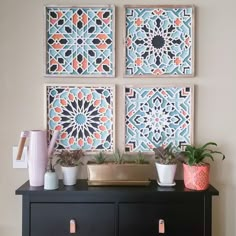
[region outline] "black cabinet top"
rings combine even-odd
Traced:
[[[123,198],[126,201],[132,201],[135,197],[135,199],[140,200],[148,198],[150,201],[158,199],[161,200],[173,198],[177,196],[181,197],[182,196],[194,197],[219,195],[219,192],[214,187],[210,185],[208,189],[204,191],[195,191],[187,189],[184,185],[183,180],[176,180],[176,186],[172,187],[160,187],[155,181],[151,181],[150,185],[146,186],[88,186],[87,180],[78,180],[76,185],[72,186],[64,186],[62,181],[60,179],[59,188],[56,190],[44,190],[43,186],[41,187],[34,187],[30,186],[28,181],[15,191],[17,195],[22,195],[36,201],[66,201],[64,200],[73,201],[89,201],[87,202],[96,201],[122,201]]]

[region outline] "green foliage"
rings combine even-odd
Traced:
[[[146,164],[150,162],[146,161],[144,155],[140,152],[139,152],[135,160],[135,163],[138,164]]]
[[[169,145],[165,147],[161,146],[162,147],[154,148],[153,150],[155,153],[155,158],[158,163],[167,165],[170,164],[176,164],[177,162],[178,152],[175,152],[174,146],[173,148],[171,144],[169,144]]]
[[[183,150],[181,153],[185,158],[185,161],[187,164],[192,166],[193,165],[201,164],[204,160],[206,158],[210,158],[213,162],[214,160],[213,154],[218,154],[222,156],[222,160],[226,159],[225,158],[225,156],[222,152],[216,151],[213,150],[208,148],[208,146],[217,146],[217,144],[213,142],[209,142],[203,145],[204,146],[196,147],[191,145],[187,145],[184,152]]]
[[[106,158],[105,154],[103,152],[99,152],[96,156],[95,154],[95,157],[94,157],[97,164],[103,164],[105,162]]]
[[[56,151],[55,156],[59,158],[57,159],[56,163],[61,165],[62,166],[67,167],[71,167],[76,166],[83,163],[80,162],[80,160],[84,155],[83,151],[81,150],[62,150],[57,152]]]
[[[118,149],[113,153],[113,160],[115,164],[123,164],[124,162],[124,158],[123,153],[122,155]]]

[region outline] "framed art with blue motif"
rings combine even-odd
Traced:
[[[181,150],[184,145],[192,144],[193,138],[194,89],[193,85],[189,85],[185,86],[164,86],[148,87],[126,86],[124,91],[125,95],[125,152],[151,152],[154,147],[166,146],[170,144],[177,150]]]
[[[67,149],[71,150],[82,149],[87,152],[96,152],[100,151],[113,152],[115,144],[114,138],[115,126],[114,128],[115,120],[115,86],[103,85],[49,85],[46,86],[47,127],[49,141],[55,129],[56,130],[60,130],[60,134],[56,144],[56,149]]]
[[[76,7],[56,6],[48,6],[45,8],[46,28],[46,76],[63,76],[86,77],[115,77],[115,7],[112,5],[102,5],[100,6],[80,6]]]
[[[191,5],[158,5],[156,6],[125,6],[125,59],[125,77],[194,77],[194,7]]]

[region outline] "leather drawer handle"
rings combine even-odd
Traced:
[[[159,232],[160,234],[164,234],[165,232],[165,221],[163,219],[159,219]]]
[[[76,232],[76,221],[73,219],[71,219],[70,222],[70,234],[75,234]]]

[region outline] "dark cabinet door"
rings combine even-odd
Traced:
[[[204,236],[204,202],[200,201],[198,202],[194,202],[190,204],[186,203],[174,204],[157,204],[139,203],[135,203],[119,204],[119,236],[128,236],[132,235],[139,236],[193,236]],[[164,220],[165,228],[165,233],[159,233],[159,220]]]
[[[115,209],[113,204],[95,204],[91,203],[87,204],[85,203],[81,204],[73,203],[47,203],[32,203],[31,206],[31,215],[30,236],[67,236],[71,235],[86,236],[90,236],[94,235],[99,236],[110,236],[115,235]],[[76,233],[70,235],[70,220],[75,220],[76,224]]]

